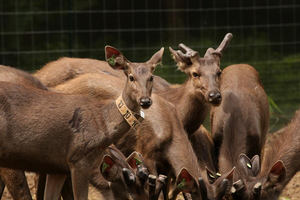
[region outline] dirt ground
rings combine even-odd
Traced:
[[[300,200],[300,172],[298,172],[284,189],[281,195],[280,200]],[[33,177],[34,179],[34,173],[26,173],[27,178],[28,182],[32,195],[33,199],[35,199],[35,193],[34,182]],[[90,185],[89,196],[89,200],[99,200],[99,193],[96,189],[91,186]],[[11,200],[12,198],[6,188],[3,195],[3,200]],[[268,142],[272,140],[272,136],[270,133],[268,136]],[[184,199],[182,198],[178,198],[178,200],[180,199]]]

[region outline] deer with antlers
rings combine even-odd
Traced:
[[[75,199],[87,199],[89,177],[90,169],[104,151],[108,145],[122,137],[131,127],[136,128],[140,122],[133,118],[132,115],[139,116],[140,111],[140,107],[147,108],[153,103],[150,98],[152,86],[152,73],[156,64],[160,62],[163,49],[144,66],[131,64],[127,65],[126,73],[128,78],[122,94],[118,100],[101,102],[79,95],[70,95],[39,90],[5,82],[0,83],[1,90],[0,94],[2,101],[2,119],[1,138],[0,142],[1,150],[0,158],[2,167],[7,167],[16,169],[54,173],[62,173],[71,174]],[[46,192],[45,196],[48,198],[56,198],[51,191],[48,197]],[[117,60],[118,63],[123,63],[123,60]]]

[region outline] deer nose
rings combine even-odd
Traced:
[[[140,99],[139,103],[142,108],[149,108],[152,104],[152,100],[149,98],[144,98],[146,99],[142,98],[144,99]]]
[[[220,92],[213,92],[209,93],[209,102],[215,104],[220,104],[220,103],[222,99]]]

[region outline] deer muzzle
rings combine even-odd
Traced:
[[[209,103],[213,104],[218,105],[221,103],[222,97],[220,92],[218,92],[212,91],[214,92],[210,92],[208,95],[208,99]]]
[[[141,98],[139,101],[140,106],[145,109],[149,108],[152,104],[152,100],[149,98]]]

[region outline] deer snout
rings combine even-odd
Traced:
[[[216,104],[217,104],[217,105],[221,103],[222,97],[220,92],[210,92],[208,96],[209,97],[208,99],[209,103]]]
[[[140,106],[145,109],[148,108],[152,105],[152,100],[149,98],[141,98],[139,101]]]

